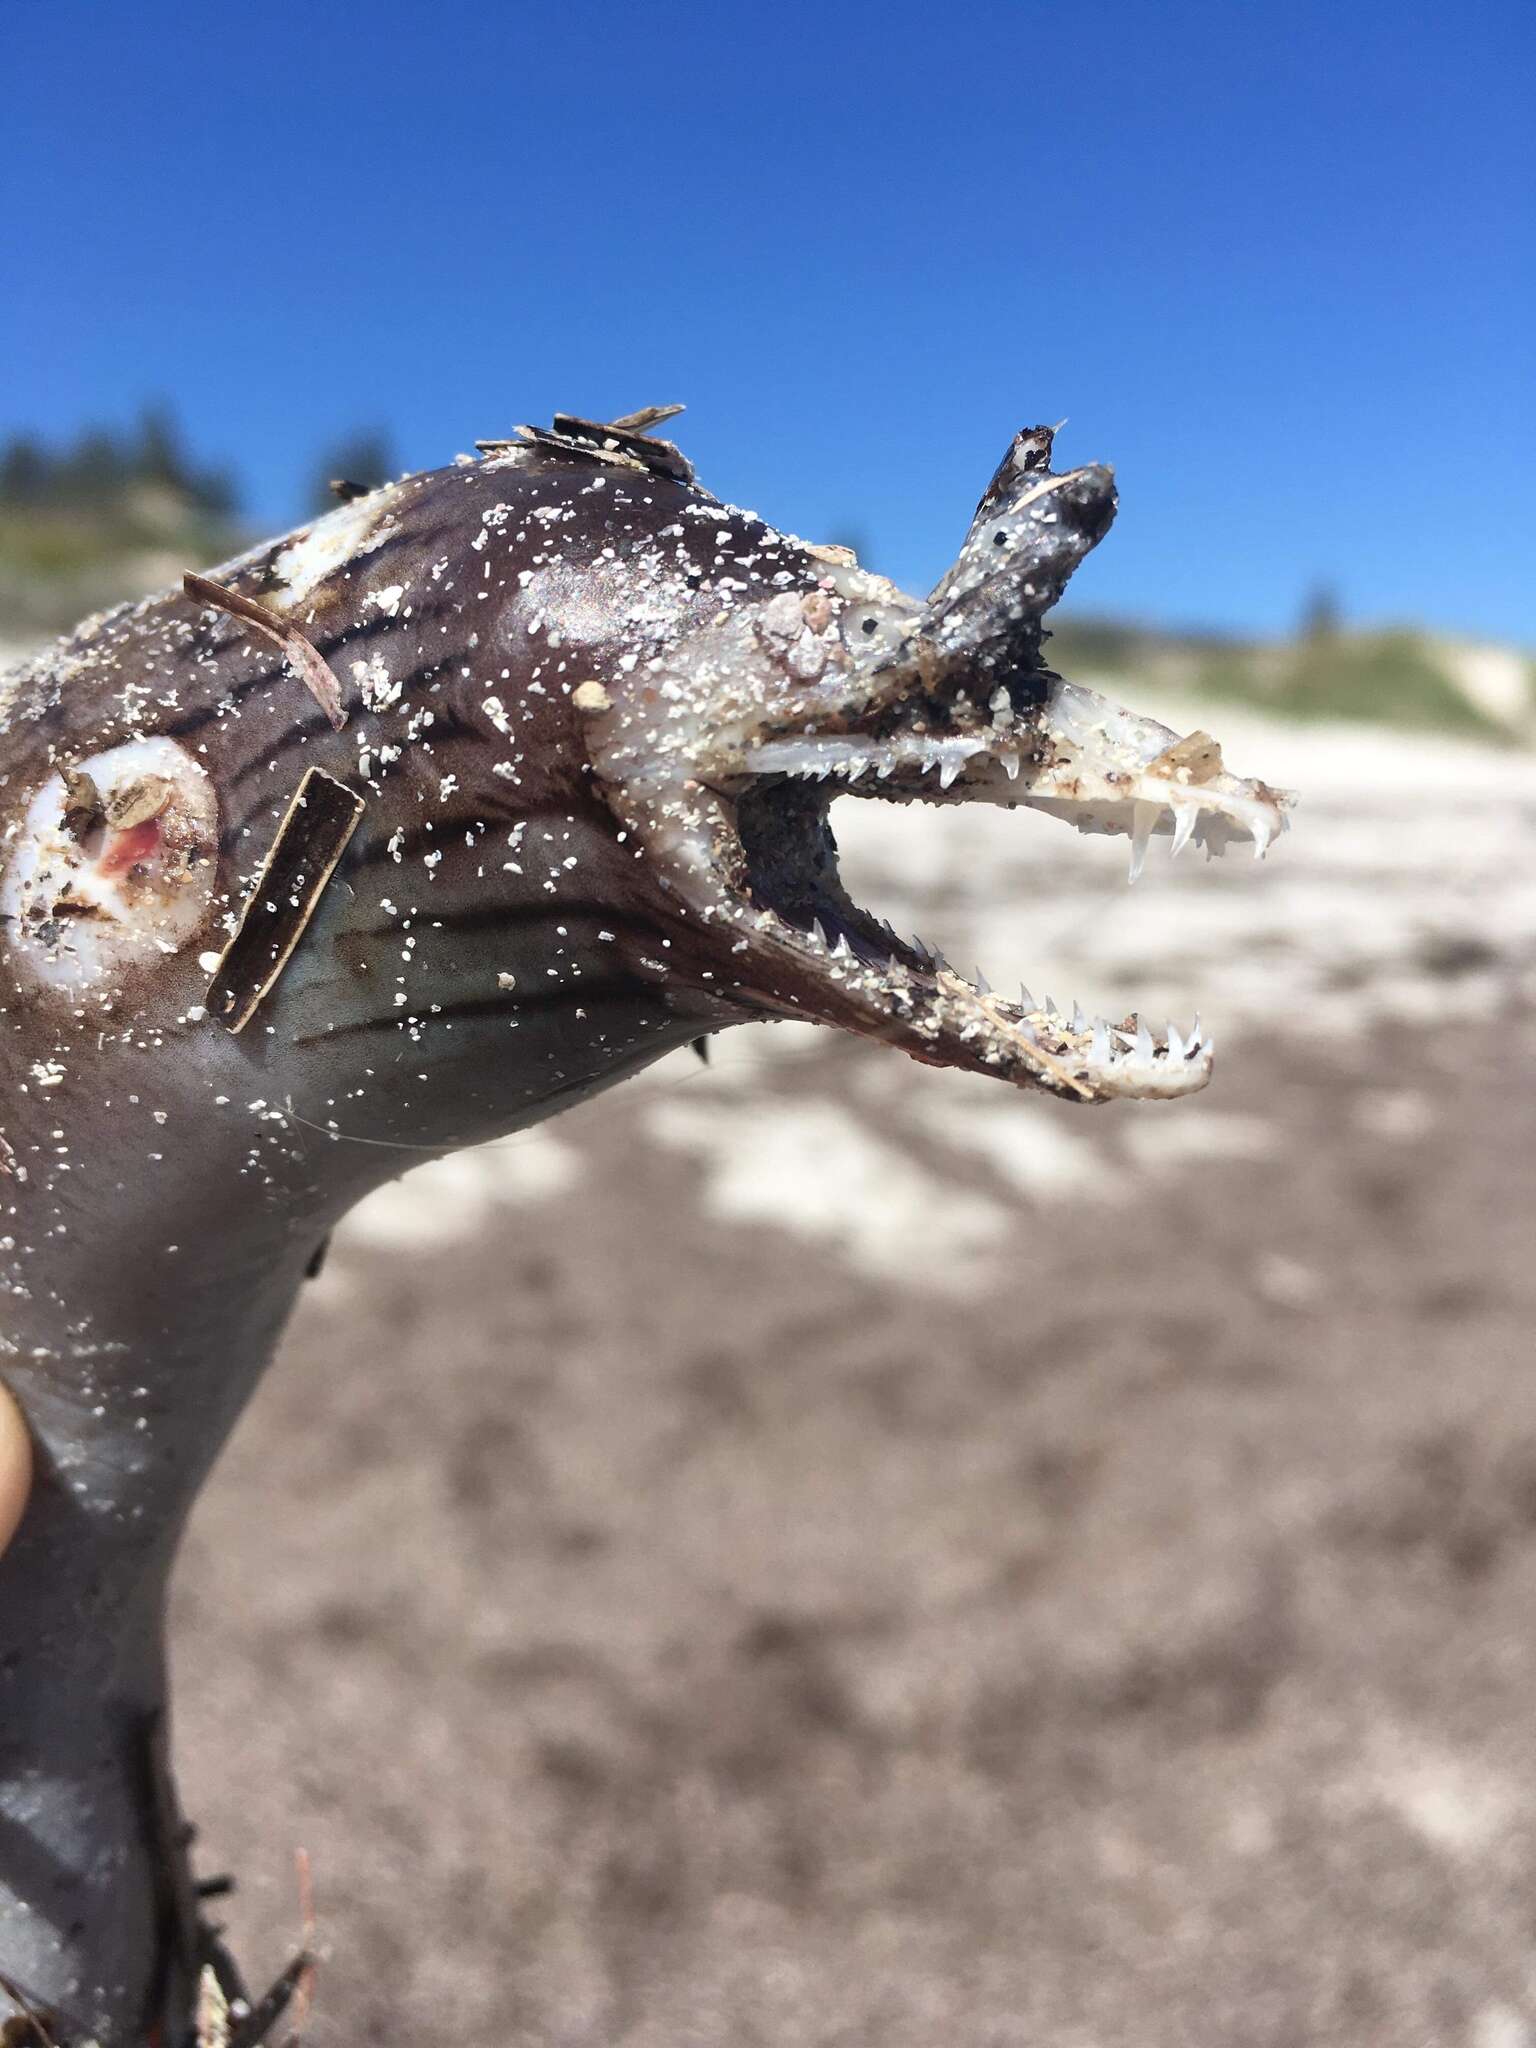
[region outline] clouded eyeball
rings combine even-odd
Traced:
[[[217,871],[218,805],[211,779],[191,755],[170,739],[159,738],[129,743],[61,766],[32,797],[11,850],[0,893],[13,964],[45,983],[72,992],[99,984],[136,965],[151,965],[182,948],[205,922]]]
[[[19,1521],[30,1491],[32,1468],[31,1440],[19,1406],[4,1384],[0,1382],[0,1554],[4,1551]]]
[[[907,622],[907,615],[878,604],[856,602],[846,606],[839,621],[839,630],[844,645],[855,660],[865,661],[900,654],[907,643],[903,629]]]

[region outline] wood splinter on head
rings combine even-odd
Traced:
[[[341,731],[348,721],[342,702],[339,683],[326,662],[296,625],[282,619],[254,599],[188,571],[182,579],[186,595],[201,604],[245,622],[282,650],[326,715],[334,730]]]

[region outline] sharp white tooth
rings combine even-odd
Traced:
[[[1197,1011],[1194,1016],[1191,1036],[1188,1042],[1188,1050],[1192,1053],[1201,1046],[1202,1038],[1202,1027],[1200,1015]]]
[[[942,763],[939,774],[940,787],[947,790],[959,776],[964,765],[964,761],[951,758]]]
[[[1134,1056],[1139,1063],[1150,1063],[1155,1054],[1155,1045],[1151,1032],[1143,1020],[1138,1026],[1134,1046]]]
[[[1113,1059],[1114,1051],[1107,1023],[1103,1018],[1096,1018],[1093,1025],[1090,1058],[1093,1065],[1100,1068],[1108,1066]]]
[[[1082,1034],[1088,1027],[1088,1021],[1079,1002],[1074,1001],[1071,1027],[1074,1034]]]
[[[1168,1056],[1170,1063],[1184,1060],[1186,1050],[1184,1042],[1176,1026],[1170,1022],[1167,1033]]]
[[[1252,831],[1255,861],[1263,859],[1273,836],[1273,827],[1267,815],[1262,815],[1253,822]]]
[[[978,964],[975,972],[974,985],[983,995],[989,995],[993,992],[990,984]]]
[[[826,933],[819,919],[813,919],[812,934],[816,942],[825,948],[828,943]]]
[[[1015,754],[1009,753],[1004,753],[998,756],[1005,773],[1010,781],[1016,780],[1019,773],[1020,765],[1019,757]]]
[[[1027,986],[1020,983],[1020,1007],[1026,1013],[1032,1013],[1037,1007],[1034,996]]]
[[[1043,999],[1040,1007],[1047,1016],[1056,1017],[1058,1013],[1054,998],[1047,993]]]
[[[1172,806],[1176,822],[1171,844],[1170,858],[1176,858],[1188,843],[1195,830],[1200,814],[1200,806],[1180,803]]]
[[[833,957],[841,959],[852,959],[853,955],[851,947],[845,933],[839,932],[837,940],[833,947]]]
[[[865,755],[851,758],[847,765],[847,776],[850,781],[856,781],[867,769],[870,765],[870,756]]]
[[[1133,805],[1133,820],[1128,875],[1129,882],[1134,883],[1143,869],[1153,829],[1160,817],[1162,806],[1138,799]]]
[[[936,947],[933,951],[933,957],[936,967],[946,972],[953,972],[945,955]]]

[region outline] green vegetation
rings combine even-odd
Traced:
[[[154,538],[163,529],[168,505],[180,513],[226,521],[236,512],[236,490],[228,471],[196,467],[188,460],[172,414],[163,406],[146,407],[135,430],[120,434],[101,428],[86,429],[71,446],[54,450],[30,435],[16,435],[0,447],[0,512],[37,522],[69,520],[111,536]]]
[[[1333,637],[1273,651],[1262,665],[1228,655],[1211,657],[1198,665],[1193,685],[1202,694],[1260,704],[1291,716],[1310,720],[1343,719],[1491,735],[1504,730],[1460,689],[1424,635],[1403,631]]]
[[[134,429],[118,432],[98,427],[85,430],[71,444],[53,448],[31,435],[15,435],[0,447],[0,638],[16,644],[64,630],[84,614],[168,580],[176,562],[204,562],[231,551],[239,542],[236,489],[228,471],[196,464],[189,458],[173,417],[164,406],[147,407]]]
[[[1215,633],[1174,633],[1131,622],[1094,616],[1053,619],[1046,657],[1052,666],[1065,674],[1099,674],[1130,675],[1160,669],[1173,659],[1186,668],[1206,659],[1244,660],[1251,651],[1247,644]]]
[[[1247,704],[1308,721],[1347,720],[1509,739],[1527,737],[1536,719],[1536,664],[1531,665],[1530,715],[1524,726],[1503,722],[1474,700],[1460,684],[1453,654],[1428,635],[1408,629],[1353,633],[1340,628],[1329,614],[1309,615],[1299,638],[1286,642],[1253,643],[1216,635],[1166,633],[1111,620],[1076,620],[1063,623],[1050,640],[1048,658],[1063,673],[1091,680],[1094,676],[1154,678],[1168,690]]]
[[[64,445],[51,446],[32,434],[17,434],[0,444],[0,666],[12,654],[66,630],[94,611],[172,582],[185,566],[202,566],[238,552],[248,538],[239,521],[239,493],[230,471],[193,460],[171,411],[163,405],[147,407],[134,426],[122,431],[92,426]],[[396,471],[388,436],[378,429],[356,431],[336,441],[305,485],[309,514],[325,512],[336,502],[328,484],[333,477],[372,488]]]

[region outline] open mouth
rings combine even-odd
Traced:
[[[959,560],[924,606],[850,564],[833,561],[813,592],[776,595],[755,615],[725,622],[673,680],[667,725],[651,724],[637,746],[610,729],[606,755],[640,806],[648,839],[671,850],[681,895],[714,932],[729,925],[736,984],[755,1006],[836,1024],[898,1045],[922,1061],[984,1072],[1080,1101],[1185,1096],[1209,1081],[1215,1048],[1198,1023],[1156,1029],[1135,1013],[1112,1020],[964,978],[939,953],[855,904],[842,886],[828,812],[838,796],[1036,808],[1088,832],[1125,836],[1134,881],[1155,835],[1217,855],[1240,843],[1260,857],[1288,825],[1286,794],[1228,772],[1217,743],[1203,732],[1183,736],[1059,678],[1043,664],[1041,616],[1114,516],[1113,478],[1102,468],[1050,473],[1047,429],[1019,435],[982,500]]]
[[[735,798],[735,831],[743,850],[749,904],[769,917],[819,980],[834,982],[840,1009],[850,998],[885,1014],[881,1036],[917,1034],[917,1056],[997,1073],[1080,1100],[1174,1097],[1200,1089],[1211,1077],[1215,1043],[1195,1019],[1185,1032],[1171,1024],[1157,1031],[1135,1013],[1112,1020],[1058,1007],[1023,987],[1013,998],[958,973],[938,950],[907,937],[851,900],[841,882],[828,814],[838,795],[934,803],[983,802],[1040,809],[1090,833],[1122,834],[1130,841],[1130,880],[1139,874],[1154,835],[1170,840],[1174,856],[1192,843],[1214,856],[1241,842],[1258,858],[1287,826],[1286,798],[1260,784],[1242,783],[1225,772],[1217,744],[1200,732],[1185,738],[1053,677],[1038,678],[1042,700],[1025,731],[1001,704],[1002,722],[987,734],[857,735],[766,742],[747,757],[758,778]]]

